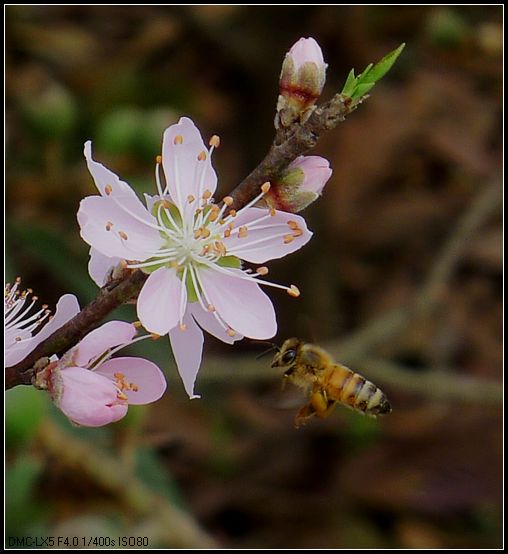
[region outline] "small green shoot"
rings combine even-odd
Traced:
[[[357,101],[370,91],[373,87],[391,68],[405,47],[405,43],[402,43],[399,47],[388,54],[375,64],[369,64],[361,74],[356,77],[354,73],[354,69],[351,70],[341,93],[344,96],[350,97],[353,101]]]

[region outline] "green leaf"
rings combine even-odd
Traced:
[[[365,77],[368,78],[368,82],[375,83],[381,79],[391,68],[401,53],[405,46],[405,43],[402,43],[398,48],[388,54],[384,57],[378,63],[373,66]],[[360,82],[364,82],[363,74],[361,75]]]
[[[363,80],[365,81],[368,75],[374,64],[372,63],[370,63],[358,77],[357,79],[357,83],[361,82]]]
[[[357,83],[357,77],[355,77],[354,69],[351,69],[351,70],[348,76],[345,84],[342,91],[342,94],[346,96],[351,96]]]
[[[366,83],[364,84],[359,84],[355,90],[354,98],[360,98],[364,96],[366,94],[374,87],[375,83]]]
[[[354,74],[354,69],[351,70],[341,93],[342,95],[347,96],[354,100],[358,100],[370,91],[373,87],[392,67],[406,45],[403,42],[399,47],[388,54],[375,64],[370,63],[357,78]]]

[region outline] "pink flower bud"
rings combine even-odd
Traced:
[[[272,182],[272,186],[266,197],[266,204],[273,208],[293,213],[297,213],[305,208],[319,197],[326,183],[329,179],[332,173],[328,160],[318,156],[300,156],[293,161],[275,182]]]
[[[166,388],[166,381],[160,369],[153,363],[142,358],[131,357],[111,358],[111,354],[121,347],[141,339],[151,337],[147,335],[134,340],[136,329],[134,325],[119,321],[111,321],[92,331],[59,360],[53,361],[37,374],[35,387],[48,390],[55,405],[75,424],[90,427],[102,426],[119,420],[127,414],[129,404],[146,404],[159,400]]]
[[[311,113],[316,100],[320,96],[326,80],[326,67],[320,46],[313,38],[302,38],[297,41],[286,55],[284,60],[280,77],[280,94],[277,107],[276,127],[287,127],[298,120],[305,121]]]
[[[316,64],[317,68],[322,68],[323,74],[326,69],[326,65],[324,62],[322,51],[318,43],[312,38],[300,38],[290,49],[287,55],[291,56],[296,70],[299,70],[301,66],[308,62]],[[324,74],[323,79],[322,85],[324,85]]]
[[[93,427],[103,426],[121,419],[126,415],[128,408],[127,400],[119,397],[118,389],[113,381],[91,370],[79,367],[68,367],[62,370],[55,368],[53,372],[52,384],[54,388],[51,392],[56,405],[70,420],[79,425]]]

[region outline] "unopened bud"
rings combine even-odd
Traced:
[[[277,179],[272,180],[271,190],[260,200],[259,205],[293,213],[300,212],[320,196],[325,185],[332,173],[328,160],[319,156],[299,156],[281,174]]]
[[[320,47],[314,38],[302,38],[297,41],[286,55],[282,67],[279,84],[280,88],[275,123],[276,128],[287,127],[297,121],[304,122],[312,112],[315,102],[320,95],[324,86],[326,78],[326,67]]]

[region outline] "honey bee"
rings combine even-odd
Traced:
[[[318,346],[304,342],[296,338],[291,338],[286,340],[272,361],[271,367],[285,367],[284,378],[309,392],[309,402],[300,409],[295,418],[295,428],[303,425],[312,417],[326,418],[332,413],[337,402],[365,415],[375,417],[391,413],[391,406],[383,392],[375,385],[359,374],[340,364],[334,362],[328,353]]]

